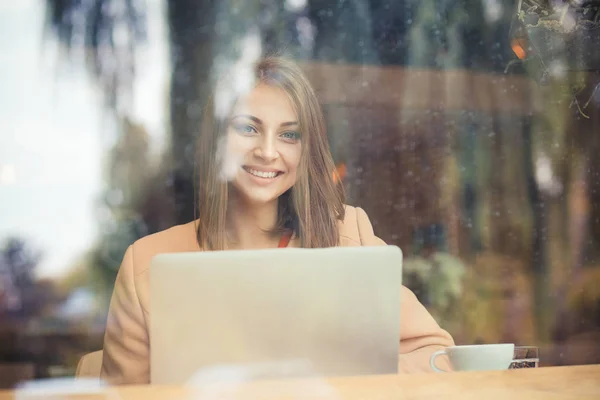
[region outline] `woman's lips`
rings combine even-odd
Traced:
[[[258,178],[265,179],[273,179],[280,175],[282,173],[281,171],[271,170],[268,171],[255,169],[255,168],[244,166],[243,169],[251,175]]]

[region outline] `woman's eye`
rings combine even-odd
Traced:
[[[257,133],[257,131],[252,125],[244,124],[237,124],[236,126],[235,124],[235,129],[239,132],[245,134],[252,134]]]
[[[296,141],[300,139],[301,137],[300,133],[298,132],[293,131],[289,131],[281,134],[281,135],[284,139]]]

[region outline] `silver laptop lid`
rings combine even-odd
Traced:
[[[159,384],[183,384],[217,368],[228,368],[272,366],[261,378],[272,378],[279,374],[296,376],[309,375],[328,376],[397,373],[399,341],[402,256],[400,249],[394,246],[342,247],[322,249],[276,249],[249,251],[226,251],[162,254],[152,260],[150,270],[151,308],[150,340],[151,346],[151,382]]]

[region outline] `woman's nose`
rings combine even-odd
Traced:
[[[276,139],[268,135],[264,135],[257,148],[257,155],[266,161],[272,161],[278,158],[278,153],[276,143]]]

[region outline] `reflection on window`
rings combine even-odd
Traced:
[[[93,2],[47,0],[45,14],[30,0],[0,9],[2,36],[24,40],[6,44],[7,66],[1,73],[3,117],[11,134],[0,137],[0,196],[9,204],[0,211],[0,364],[22,371],[15,380],[72,374],[81,354],[100,349],[108,299],[125,249],[136,239],[194,218],[194,163],[196,138],[209,89],[224,68],[274,52],[299,60],[317,91],[325,112],[332,150],[351,203],[366,209],[380,238],[403,249],[406,260],[405,281],[459,343],[504,342],[542,346],[542,365],[600,363],[600,164],[595,159],[600,149],[600,6],[598,1],[410,0],[291,0],[281,1],[101,0]]]

